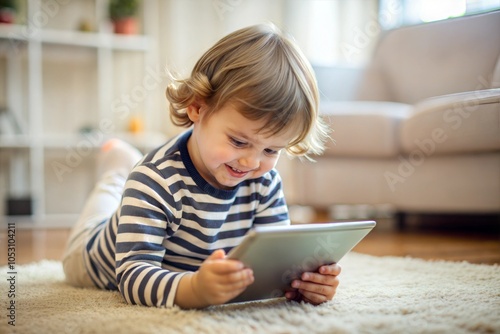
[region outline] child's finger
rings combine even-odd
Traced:
[[[225,284],[231,289],[236,289],[245,287],[253,283],[254,281],[253,271],[249,268],[227,275]]]
[[[328,296],[322,295],[323,294],[318,294],[313,292],[300,290],[300,292],[302,295],[302,300],[309,303],[317,305],[325,302],[329,300]]]
[[[224,259],[225,257],[225,251],[222,249],[218,249],[212,253],[207,259],[207,260],[211,260]]]
[[[326,275],[315,273],[306,272],[301,275],[301,280],[304,282],[311,282],[314,284],[330,286],[337,287],[339,283],[339,280],[337,276],[331,275]]]
[[[212,272],[218,275],[227,275],[232,273],[241,271],[245,268],[243,263],[237,260],[216,260],[218,261],[213,261],[209,263]]]
[[[333,291],[335,291],[336,287],[331,285],[319,284],[318,283],[305,281],[296,280],[292,282],[292,287],[295,288],[299,289],[299,292],[303,293],[304,291],[309,292],[316,293],[322,295],[328,295],[332,294]]]
[[[322,280],[323,279],[329,279],[332,281],[327,281],[326,284],[322,283],[319,283],[312,281],[294,280],[292,283],[292,287],[298,289],[301,294],[310,293],[321,295],[326,297],[327,301],[328,300],[332,299],[336,292],[339,282],[338,278],[334,276],[323,276]],[[318,298],[308,297],[313,299],[318,300]]]
[[[341,271],[341,266],[337,264],[333,264],[329,265],[321,266],[319,269],[319,273],[325,275],[331,275],[336,276],[340,275]]]

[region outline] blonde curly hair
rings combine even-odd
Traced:
[[[324,143],[328,136],[327,128],[318,113],[319,95],[315,75],[309,62],[294,42],[286,36],[273,24],[260,24],[238,30],[221,39],[200,58],[194,67],[189,78],[175,80],[167,86],[166,95],[170,105],[170,118],[175,125],[187,127],[193,125],[185,109],[198,99],[205,101],[210,115],[228,103],[233,103],[243,116],[251,120],[265,120],[265,125],[260,130],[271,136],[293,128],[296,134],[286,149],[290,155],[307,157],[311,154],[321,154],[324,149]]]

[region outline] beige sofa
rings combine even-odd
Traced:
[[[399,213],[477,213],[500,214],[500,10],[496,12],[401,28],[386,32],[379,41],[370,64],[361,74],[355,89],[355,101],[340,101],[329,98],[343,82],[336,82],[336,69],[316,68],[322,96],[321,111],[329,121],[333,130],[332,136],[335,141],[315,163],[294,162],[295,179],[293,203],[332,209],[333,218],[365,218],[390,208]],[[346,212],[346,206],[363,210]]]

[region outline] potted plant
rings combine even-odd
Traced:
[[[118,34],[133,34],[137,33],[137,20],[136,16],[139,6],[138,0],[110,0],[109,5],[109,16],[112,22],[113,22],[114,32]]]
[[[8,23],[10,24],[14,22],[15,15],[17,11],[17,1],[15,0],[0,0],[0,23]]]

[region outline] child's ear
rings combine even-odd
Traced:
[[[207,107],[204,101],[202,100],[196,99],[192,104],[187,107],[187,114],[190,120],[194,123],[198,122],[202,117]]]

